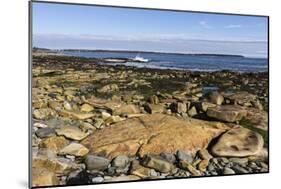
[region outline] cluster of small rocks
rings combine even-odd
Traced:
[[[183,151],[179,151],[175,154],[167,153],[162,153],[158,155],[146,155],[142,158],[138,157],[129,157],[124,155],[120,155],[111,160],[101,157],[93,155],[89,155],[85,157],[86,170],[77,171],[66,179],[67,184],[85,184],[106,182],[123,181],[146,179],[155,179],[172,178],[183,177],[206,176],[241,174],[267,172],[268,170],[268,165],[260,160],[247,158],[236,158],[212,157],[207,150],[200,150],[194,158],[191,154]],[[83,179],[81,179],[81,175],[85,175]]]

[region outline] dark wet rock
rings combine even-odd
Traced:
[[[39,137],[42,138],[52,137],[50,136],[55,136],[56,134],[55,129],[51,128],[41,128],[39,129],[34,133]]]
[[[66,183],[68,185],[73,185],[90,184],[91,182],[91,177],[89,173],[88,173],[84,170],[82,171],[74,172],[68,176]]]
[[[170,106],[170,110],[171,108],[172,112],[177,113],[183,113],[187,112],[187,105],[186,104],[181,102],[176,102],[178,103],[172,103]]]

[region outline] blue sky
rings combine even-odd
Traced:
[[[184,12],[150,10],[89,6],[57,4],[33,2],[33,46],[58,49],[69,48],[94,49],[131,50],[161,51],[168,52],[195,53],[211,53],[234,54],[241,54],[246,56],[263,57],[267,57],[267,18],[263,17],[211,14]]]

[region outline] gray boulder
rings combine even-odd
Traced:
[[[88,170],[97,170],[102,171],[106,169],[107,169],[108,166],[110,162],[109,160],[103,157],[92,155],[87,155],[84,161]]]
[[[190,153],[179,150],[178,150],[176,154],[178,160],[181,161],[185,161],[189,163],[192,163],[193,159],[192,154]]]

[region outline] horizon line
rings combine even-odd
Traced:
[[[78,48],[53,48],[43,47],[33,46],[32,49],[36,48],[46,50],[50,50],[57,51],[55,50],[64,51],[80,51],[78,50],[87,51],[96,51],[115,52],[119,52],[138,53],[146,53],[165,54],[169,54],[188,55],[209,55],[226,56],[240,56],[246,58],[255,58],[268,59],[268,54],[265,56],[249,56],[241,54],[220,53],[216,53],[200,52],[181,52],[155,51],[136,50],[120,49],[100,49]]]

